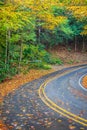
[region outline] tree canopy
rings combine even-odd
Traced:
[[[32,57],[28,59],[25,58],[25,53],[28,57],[30,50],[29,52],[30,47],[32,51],[33,47],[37,53],[39,48],[36,46],[40,46],[40,50],[42,47],[44,51],[44,46],[47,47],[51,47],[59,44],[63,44],[66,45],[72,42],[75,47],[75,51],[76,49],[76,44],[80,41],[86,41],[79,44],[79,45],[86,46],[87,34],[87,0],[1,0],[0,3],[0,55],[0,68],[1,73],[5,74],[8,76],[10,72],[10,68],[13,68],[11,73],[18,73],[23,65],[25,65],[33,61]],[[45,60],[42,59],[43,63],[47,61],[47,59]],[[45,51],[43,55],[48,55]],[[36,59],[34,56],[36,55],[31,55]],[[40,59],[38,58],[41,62],[41,56]],[[42,51],[41,54],[42,56]]]

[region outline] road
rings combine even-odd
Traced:
[[[9,130],[87,130],[87,90],[82,87],[81,82],[82,76],[87,73],[87,66],[80,66],[76,67],[73,67],[60,70],[36,80],[33,81],[22,86],[5,97],[3,102],[0,107],[0,117],[6,125],[7,126]]]

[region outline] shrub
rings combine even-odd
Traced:
[[[38,45],[32,45],[30,44],[29,46],[28,44],[24,50],[23,54],[24,56],[24,63],[25,61],[28,66],[29,64],[29,68],[41,68],[45,69],[49,68],[48,69],[52,67],[48,65],[51,64],[59,64],[59,65],[63,64],[63,61],[59,58],[55,58],[51,57],[51,55],[45,50],[44,46],[40,44]]]
[[[5,64],[4,63],[0,61],[0,82],[1,82],[5,79],[7,75],[6,74]]]
[[[43,65],[47,63],[48,63],[49,59],[50,59],[50,55],[44,48],[44,46],[40,45],[35,45],[37,46],[33,45],[28,45],[24,50],[23,54],[24,58],[23,56],[24,60],[24,62],[26,62],[28,64],[30,64],[30,66],[34,66],[35,68],[35,65],[37,69],[37,67],[40,68],[38,67],[43,68]]]
[[[73,58],[72,60],[70,60],[69,59],[68,64],[73,64],[74,62]]]
[[[4,79],[9,78],[10,78],[17,73],[17,69],[14,67],[12,67],[8,64],[4,65],[6,64],[2,61],[0,61],[0,81],[1,83]]]
[[[50,64],[55,64],[62,65],[63,63],[63,61],[59,58],[51,58],[49,61]]]
[[[37,62],[35,63],[33,63],[29,64],[29,69],[33,68],[36,69],[34,68],[41,69],[51,69],[51,66],[50,65],[43,62],[38,62],[40,63]]]

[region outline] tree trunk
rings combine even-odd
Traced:
[[[19,64],[19,69],[18,73],[20,73],[21,66],[22,56],[22,41],[20,44],[20,51]]]
[[[77,50],[77,39],[75,35],[75,53]]]
[[[69,40],[65,39],[65,43],[64,43],[67,48],[68,46],[68,41]]]
[[[10,41],[11,35],[11,31],[9,29],[8,34],[8,50],[7,48],[8,52],[7,59],[8,59],[8,63],[9,65],[10,57]]]
[[[83,53],[85,51],[85,47],[84,36],[83,37],[83,41],[82,45],[83,43],[82,48]]]
[[[8,39],[8,33],[6,29],[6,43],[5,56],[5,68],[8,61],[7,56],[8,58],[7,54],[8,56],[8,42],[7,37]]]
[[[41,30],[39,26],[38,33],[38,44],[40,44],[40,36]]]
[[[10,40],[11,34],[10,30],[8,30],[10,31],[6,30],[6,43],[5,56],[5,65],[8,64],[9,64],[9,60],[10,56],[9,58],[10,45]]]
[[[39,45],[40,43],[40,37],[41,31],[40,24],[40,20],[37,21],[38,23],[37,22],[38,26],[37,30],[38,28],[37,32],[38,30],[37,35],[37,41]]]

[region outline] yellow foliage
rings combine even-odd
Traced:
[[[86,21],[87,19],[87,5],[84,3],[87,3],[87,1],[83,0],[79,1],[80,0],[75,0],[75,3],[78,3],[78,6],[74,5],[76,6],[68,6],[67,9],[71,11],[72,11],[72,12],[77,19],[81,21]],[[82,32],[79,34],[83,35],[87,35],[87,25],[85,25]],[[82,5],[84,6],[79,6]]]
[[[84,5],[87,5],[87,0],[63,0],[63,3],[66,5],[77,6],[82,5],[80,6]]]
[[[11,29],[15,29],[16,31],[19,27],[23,26],[24,23],[22,22],[28,22],[29,18],[30,17],[31,17],[29,12],[23,11],[17,11],[16,12],[17,8],[18,5],[13,6],[15,5],[9,5],[7,6],[0,7],[0,15],[1,13],[0,18],[0,25],[2,25],[6,28]]]
[[[46,1],[42,0],[38,0],[33,2],[32,3],[30,7],[32,10],[32,14],[37,17],[42,21],[44,21],[43,27],[48,29],[52,29],[51,30],[55,28],[55,26],[56,26],[64,22],[65,22],[66,18],[66,17],[61,16],[59,17],[55,17],[52,12],[52,6],[56,5],[57,6],[63,6],[63,4],[62,4],[57,0],[44,0]]]
[[[81,35],[87,35],[87,25],[85,25],[83,31],[82,30]]]
[[[60,16],[56,17],[52,16],[48,17],[50,16],[44,18],[46,19],[43,19],[47,22],[42,26],[45,28],[52,30],[57,26],[65,22],[67,19],[66,17]]]
[[[74,13],[75,17],[82,19],[83,17],[87,17],[87,6],[71,6],[66,8],[70,10]]]
[[[69,0],[70,1],[66,0],[62,1],[64,2],[60,2],[60,0],[15,0],[11,2],[11,0],[7,0],[6,3],[5,7],[3,7],[0,11],[0,15],[1,13],[0,19],[5,22],[5,20],[7,21],[8,25],[8,26],[12,28],[14,25],[14,28],[17,28],[20,22],[21,19],[23,23],[24,22],[28,22],[30,17],[34,17],[39,19],[39,20],[44,22],[43,27],[46,28],[53,30],[51,29],[53,29],[60,24],[65,22],[67,19],[66,17],[62,16],[55,17],[53,14],[52,9],[53,6],[58,6],[58,7],[62,6],[62,7],[66,6],[66,8],[70,11],[72,11],[76,18],[83,19],[81,18],[87,17],[87,6],[85,4],[86,3],[85,0],[71,0],[73,1]],[[31,12],[28,12],[25,10],[20,11],[19,8],[22,7],[23,7],[31,9]],[[82,5],[80,4],[84,4],[83,6],[76,6],[78,5]],[[73,6],[69,6],[67,5],[68,3],[70,3],[68,4]],[[17,8],[19,11],[16,12]]]
[[[62,16],[58,17],[54,17],[54,15],[52,13],[52,6],[56,5],[57,6],[62,6],[62,4],[58,1],[60,0],[35,0],[37,1],[33,0],[16,0],[12,1],[8,0],[5,2],[5,6],[0,10],[0,14],[3,14],[0,16],[0,20],[1,18],[3,22],[3,19],[5,24],[7,22],[9,28],[13,28],[13,27],[17,29],[18,26],[20,22],[20,20],[27,22],[28,22],[29,18],[30,17],[34,16],[34,17],[38,18],[43,21],[44,21],[44,23],[43,27],[51,29],[55,29],[53,28],[58,25],[59,24],[60,24],[65,21],[66,18]],[[24,10],[22,11],[19,10],[20,7],[23,7],[31,9],[31,12],[30,13]],[[15,11],[18,10],[20,11]]]

